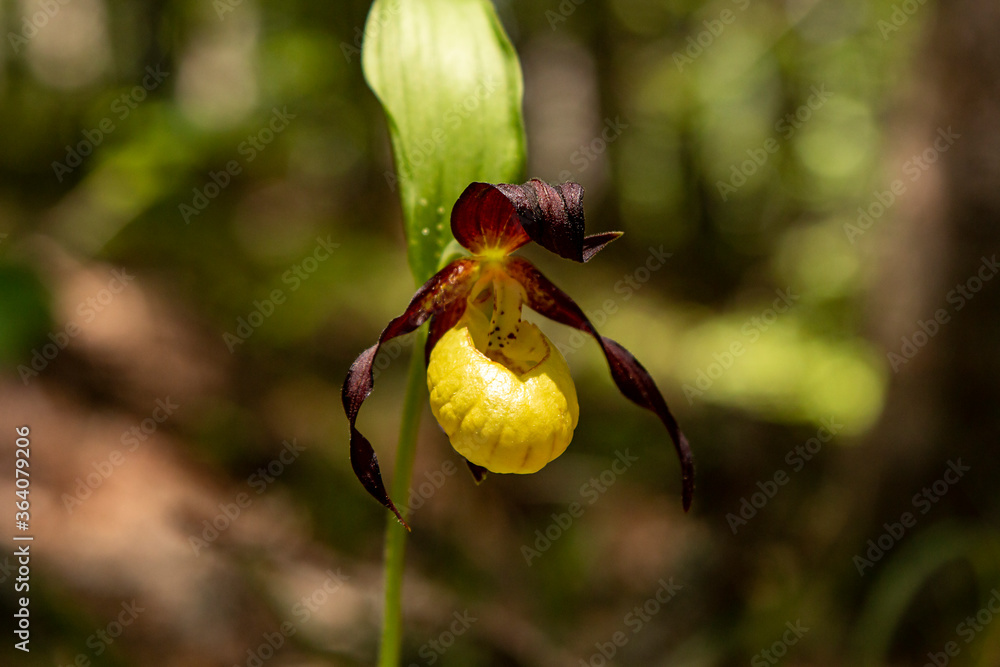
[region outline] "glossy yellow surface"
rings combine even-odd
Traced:
[[[497,473],[534,473],[563,453],[571,440],[579,415],[576,392],[567,364],[555,346],[531,322],[518,322],[516,333],[499,349],[487,348],[490,322],[478,309],[470,307],[463,319],[444,335],[432,351],[428,367],[428,383],[432,413],[448,435],[454,449],[471,462]]]

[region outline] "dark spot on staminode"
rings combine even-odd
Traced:
[[[513,333],[508,333],[506,337],[508,339],[513,339],[515,338],[515,334]]]

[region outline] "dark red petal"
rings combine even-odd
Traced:
[[[548,318],[591,334],[598,342],[607,360],[614,380],[620,391],[634,403],[655,413],[667,429],[679,458],[682,472],[682,502],[686,512],[689,508],[693,497],[694,485],[694,471],[693,456],[690,446],[652,378],[642,365],[626,349],[616,342],[599,334],[576,303],[538,271],[530,262],[518,257],[506,259],[505,268],[509,275],[524,286],[529,307]]]
[[[605,247],[613,241],[623,235],[623,232],[613,231],[592,235],[584,238],[583,250],[582,252],[583,262],[587,262]]]
[[[351,366],[342,389],[342,400],[350,425],[351,438],[350,445],[351,461],[355,474],[369,493],[394,513],[401,523],[409,529],[402,516],[389,497],[383,483],[376,455],[370,443],[356,428],[357,415],[364,401],[372,391],[374,381],[372,367],[380,346],[387,340],[414,331],[431,317],[446,311],[456,300],[464,303],[478,273],[476,261],[470,258],[463,258],[450,263],[419,288],[403,314],[393,319],[381,334],[376,344],[363,352]]]
[[[466,290],[463,298],[458,298],[450,304],[441,312],[432,318],[427,339],[425,345],[425,363],[429,363],[429,359],[431,352],[441,337],[459,321],[466,310],[467,302],[466,297],[471,286],[471,283]]]
[[[512,252],[531,240],[519,222],[516,211],[507,197],[493,185],[482,183],[471,183],[459,198],[452,210],[451,219],[452,233],[461,245],[476,255],[489,248],[502,248],[508,252]]]
[[[694,467],[693,454],[686,438],[649,373],[633,355],[617,342],[609,338],[600,336],[599,340],[610,366],[612,375],[620,391],[633,402],[655,413],[667,429],[679,458],[682,471],[682,499],[684,510],[688,510],[692,501],[694,489]]]
[[[567,182],[553,187],[537,179],[533,179],[522,185],[500,184],[495,186],[506,195],[515,209],[521,225],[533,241],[564,258],[585,263],[613,240],[621,236],[621,232],[611,232],[588,237],[584,237],[585,225],[583,205],[584,188],[577,183]]]

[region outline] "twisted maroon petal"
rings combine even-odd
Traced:
[[[608,244],[620,236],[622,232],[606,232],[586,237],[583,204],[584,189],[581,185],[571,182],[551,186],[537,179],[533,179],[522,185],[473,183],[463,192],[452,211],[451,221],[453,234],[460,244],[477,255],[488,249],[500,249],[509,254],[531,240],[562,257],[579,262],[587,262]]]
[[[679,458],[682,474],[682,502],[685,512],[690,508],[694,490],[694,472],[693,455],[688,442],[649,373],[626,349],[616,342],[599,334],[576,303],[538,271],[530,262],[518,257],[511,257],[506,260],[505,269],[510,276],[520,282],[525,289],[528,306],[537,312],[555,321],[576,328],[593,336],[600,345],[609,365],[612,376],[621,393],[638,405],[655,413],[666,428]]]
[[[583,205],[584,187],[577,183],[567,182],[553,187],[536,178],[522,185],[502,184],[495,186],[507,196],[515,210],[522,226],[533,241],[564,258],[579,262],[586,262],[612,241],[621,236],[622,232],[606,232],[588,237],[584,237],[585,225]]]
[[[350,424],[350,453],[353,470],[367,491],[384,506],[392,511],[400,522],[409,530],[401,514],[390,499],[383,483],[377,457],[370,443],[356,428],[356,421],[359,410],[372,390],[374,381],[372,367],[380,346],[392,338],[414,331],[430,318],[449,312],[449,308],[457,302],[464,304],[478,273],[478,263],[469,257],[453,261],[427,281],[414,295],[404,313],[391,321],[381,334],[377,343],[360,354],[349,370],[342,389],[342,402]]]
[[[467,298],[460,298],[450,303],[439,313],[431,319],[428,336],[425,345],[425,364],[429,364],[429,359],[431,352],[441,337],[459,321],[465,312],[467,305]],[[467,296],[472,284],[466,288],[465,296]]]

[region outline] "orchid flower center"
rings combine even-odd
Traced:
[[[500,364],[518,374],[525,374],[544,360],[549,352],[546,345],[539,345],[535,337],[522,335],[522,315],[523,293],[521,286],[500,270],[494,274],[492,281],[493,304],[486,345],[481,351],[487,358]]]

